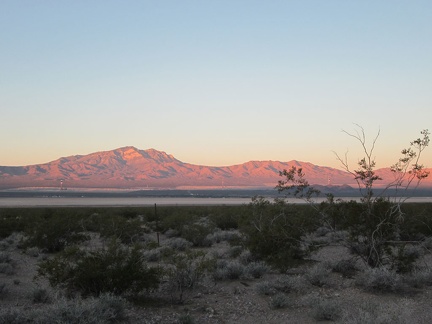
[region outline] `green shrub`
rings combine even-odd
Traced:
[[[237,229],[239,226],[239,218],[237,213],[236,215],[236,211],[226,210],[219,210],[221,211],[210,214],[209,218],[215,225],[218,228],[225,230]]]
[[[85,228],[87,231],[100,232],[101,237],[108,238],[115,238],[121,240],[122,243],[129,244],[138,241],[145,232],[142,226],[143,224],[141,220],[137,218],[124,217],[120,215],[114,214],[110,215],[100,214],[92,214],[84,223]]]
[[[209,235],[213,232],[214,228],[206,224],[195,223],[184,226],[181,232],[181,237],[191,242],[192,242],[193,246],[200,247],[210,247],[213,243]]]
[[[314,230],[318,224],[317,218],[312,209],[304,209],[304,206],[290,206],[282,202],[272,203],[261,197],[253,199],[249,206],[250,214],[249,218],[244,218],[240,229],[246,239],[245,245],[257,258],[265,261],[283,271],[295,264],[309,254],[309,248],[303,244],[301,239],[303,235]]]
[[[39,219],[37,223],[29,224],[26,229],[26,234],[28,235],[28,239],[25,244],[26,247],[37,247],[51,253],[61,251],[67,246],[81,242],[89,238],[86,235],[82,234],[83,229],[82,224],[82,218],[80,215],[70,214],[63,215],[52,212]]]
[[[43,261],[39,264],[38,275],[47,277],[51,285],[60,287],[72,292],[76,291],[80,292],[83,296],[92,295],[96,296],[102,293],[111,293],[116,295],[129,294],[136,294],[146,289],[156,288],[159,283],[160,270],[156,268],[148,268],[145,264],[141,251],[136,247],[131,249],[124,247],[116,241],[112,241],[107,247],[93,251],[83,251],[76,248],[67,250],[51,259]]]

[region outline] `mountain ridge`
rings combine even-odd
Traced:
[[[342,170],[301,161],[293,160],[286,162],[268,160],[260,161],[255,160],[229,166],[209,166],[193,164],[180,161],[170,154],[152,148],[141,150],[133,146],[125,146],[113,150],[96,152],[85,155],[73,155],[59,158],[53,161],[41,164],[22,166],[0,166],[0,189],[5,189],[25,187],[58,187],[64,183],[65,187],[76,188],[108,188],[131,189],[143,188],[162,189],[176,189],[184,187],[193,188],[243,188],[274,187],[280,179],[279,172],[294,166],[302,168],[310,184],[314,185],[356,185],[352,175]],[[388,169],[378,169],[377,173],[386,175],[388,181],[389,173]],[[426,182],[432,188],[432,182],[429,178]]]

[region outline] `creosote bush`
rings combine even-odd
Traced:
[[[317,219],[314,214],[309,211],[308,216],[301,214],[305,211],[304,206],[297,206],[295,207],[288,205],[282,201],[271,202],[262,197],[254,197],[249,207],[251,216],[241,224],[240,230],[245,236],[245,244],[254,256],[281,270],[285,270],[309,254],[310,251],[308,246],[303,244],[302,237],[305,234],[314,230],[317,225]]]
[[[43,276],[47,278],[52,286],[63,288],[70,292],[80,292],[83,296],[92,295],[96,296],[102,293],[111,293],[116,295],[131,294],[136,294],[148,289],[156,288],[159,284],[160,272],[159,268],[150,268],[145,264],[143,256],[140,250],[136,247],[128,248],[113,240],[107,247],[93,251],[84,251],[77,248],[70,248],[50,259],[40,262],[38,272],[38,276]]]

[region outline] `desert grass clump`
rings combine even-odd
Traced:
[[[315,320],[320,321],[336,321],[341,317],[342,313],[342,308],[339,302],[335,300],[331,299],[319,299],[313,303],[313,316]]]
[[[293,276],[285,275],[280,277],[275,280],[274,285],[275,289],[280,292],[287,293],[294,291],[298,292],[305,291],[307,286],[307,282],[303,277],[299,276]]]
[[[99,298],[75,299],[70,300],[62,299],[51,305],[43,311],[32,312],[32,314],[28,314],[28,317],[32,316],[35,320],[36,323],[79,323],[94,324],[125,321],[127,319],[126,315],[127,301],[119,296],[107,295],[102,294]]]
[[[276,294],[277,292],[274,283],[271,282],[266,280],[267,281],[262,281],[257,283],[255,287],[255,290],[258,294],[263,295],[271,296]]]
[[[270,301],[270,307],[273,309],[280,309],[288,307],[290,304],[291,303],[289,299],[285,294],[281,293],[280,293],[273,296]]]
[[[234,261],[218,260],[216,263],[216,268],[213,273],[213,278],[216,280],[233,280],[240,279],[240,278],[245,272],[245,266],[238,262],[239,261]]]
[[[341,322],[347,324],[362,324],[366,323],[377,324],[403,324],[412,323],[413,319],[410,315],[406,307],[402,307],[398,304],[378,304],[370,301],[359,304],[353,311],[345,311],[342,315]]]
[[[246,267],[244,271],[246,276],[249,277],[255,278],[256,279],[261,278],[264,274],[268,272],[269,268],[264,262],[250,262]]]
[[[305,275],[306,279],[313,285],[319,287],[321,287],[329,284],[329,275],[331,271],[326,264],[320,263],[315,265],[308,269]]]
[[[394,271],[386,268],[368,268],[358,277],[356,279],[356,285],[362,288],[367,291],[385,293],[391,293],[401,291],[403,287],[402,284],[401,276]]]

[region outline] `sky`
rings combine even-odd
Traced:
[[[126,146],[163,151],[184,162],[212,166],[228,166],[253,160],[300,161],[340,168],[334,152],[348,156],[354,163],[364,155],[358,142],[342,131],[356,132],[356,124],[363,126],[368,146],[379,133],[373,154],[379,167],[389,166],[397,161],[401,151],[425,129],[432,129],[432,1],[367,0],[357,1],[335,0],[286,0],[282,1],[226,0],[211,1],[169,0],[138,1],[124,0],[61,1],[47,0],[0,0],[0,166],[17,166],[44,163],[66,156],[87,154]],[[432,168],[432,147],[423,152],[423,165]]]

